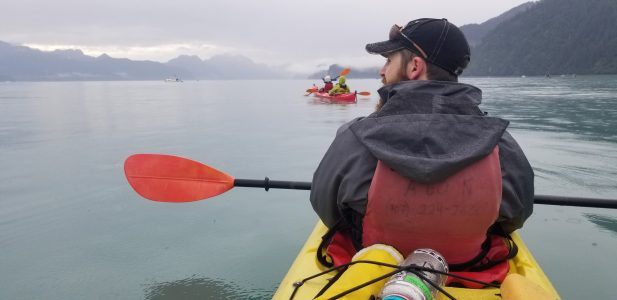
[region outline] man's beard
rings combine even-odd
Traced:
[[[402,73],[390,82],[387,81],[385,76],[382,76],[381,79],[382,85],[387,85],[397,83],[402,81],[406,81],[410,80],[404,72],[400,72]]]
[[[380,98],[375,107],[375,112],[380,111],[383,106],[385,105],[385,101],[384,100]]]

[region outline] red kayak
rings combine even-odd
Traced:
[[[356,103],[356,93],[348,93],[331,96],[327,93],[323,92],[317,92],[313,93],[313,95],[318,98],[327,99],[333,102],[355,103]]]

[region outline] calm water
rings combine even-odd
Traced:
[[[192,203],[177,204],[150,202],[134,193],[123,178],[123,160],[133,153],[163,153],[185,156],[208,164],[237,177],[308,181],[332,139],[337,127],[352,118],[372,112],[377,97],[363,97],[355,105],[327,105],[301,94],[313,81],[207,81],[176,83],[133,82],[0,83],[0,299],[266,299],[271,296],[317,219],[308,202],[308,192],[238,188],[218,197]],[[617,76],[579,76],[575,78],[464,78],[465,82],[476,84],[484,90],[484,111],[511,120],[510,131],[517,138],[535,169],[537,194],[617,198]],[[538,205],[522,233],[526,241],[564,299],[614,299],[611,289],[617,264],[617,210],[545,206]],[[351,80],[351,87],[376,93],[378,80]]]

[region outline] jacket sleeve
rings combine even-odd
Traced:
[[[502,174],[502,201],[500,209],[500,214],[497,223],[499,223],[505,232],[511,232],[522,227],[526,219],[530,216],[533,211],[534,191],[534,175],[533,170],[522,150],[515,140],[508,132],[504,132],[499,144],[500,161]]]
[[[337,85],[334,85],[332,89],[328,92],[330,96],[335,95],[333,94],[337,93],[340,88],[339,84],[335,84]]]
[[[369,187],[376,167],[377,161],[363,145],[359,143],[356,137],[350,129],[341,128],[330,147],[327,151],[315,172],[313,178],[310,199],[312,206],[323,222],[330,228],[335,225],[342,216],[348,225],[352,225],[351,214],[355,213],[364,215],[366,208]]]

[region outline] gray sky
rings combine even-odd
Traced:
[[[527,1],[523,0],[441,0],[437,1],[385,0],[305,0],[200,0],[151,0],[147,1],[127,0],[0,0],[0,40],[16,44],[23,44],[45,50],[61,48],[78,48],[90,55],[108,54],[114,57],[155,60],[164,62],[181,54],[197,55],[204,59],[221,53],[242,54],[258,62],[285,66],[288,70],[307,71],[333,63],[363,66],[378,65],[383,61],[380,57],[367,54],[364,50],[365,44],[386,39],[389,28],[394,24],[404,25],[410,20],[422,17],[447,18],[456,25],[483,22]]]

